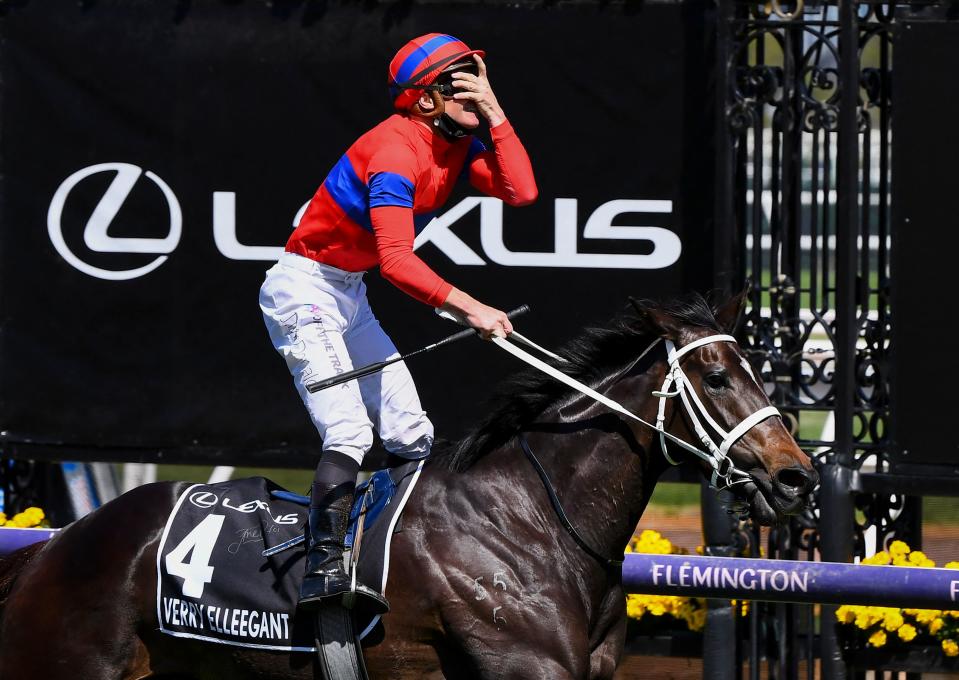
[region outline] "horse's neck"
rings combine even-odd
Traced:
[[[622,553],[647,503],[657,478],[664,468],[658,441],[651,429],[617,416],[607,408],[585,398],[573,401],[562,409],[551,411],[530,427],[527,436],[530,446],[545,468],[573,525],[598,552],[613,558]],[[663,371],[655,368],[644,374],[627,378],[597,388],[649,422],[655,421],[657,403],[650,393],[661,385]]]

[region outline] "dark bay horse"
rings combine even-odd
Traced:
[[[621,556],[665,463],[657,432],[617,414],[538,373],[526,373],[504,387],[502,401],[466,439],[447,452],[437,452],[426,467],[394,540],[387,592],[393,611],[384,618],[386,637],[363,641],[371,678],[538,678],[554,680],[611,678],[623,647],[626,619],[625,598],[616,573],[585,552],[561,526],[541,480],[519,444],[521,433],[542,463],[570,519],[591,549],[610,558]],[[313,678],[312,654],[251,650],[160,635],[156,613],[157,546],[166,520],[185,483],[159,483],[132,490],[70,526],[46,544],[21,551],[0,564],[0,680],[27,678],[58,680],[161,678]],[[605,328],[588,331],[561,352],[570,360],[561,368],[648,421],[656,421],[659,400],[651,394],[662,387],[669,367],[662,343],[640,356],[658,338],[669,339],[678,349],[732,328],[740,312],[741,295],[713,310],[700,298],[665,304],[639,303],[636,312]],[[747,478],[733,487],[759,521],[768,524],[801,509],[818,476],[778,417],[767,417],[749,429],[729,448],[729,459]],[[681,359],[685,376],[712,420],[729,430],[770,404],[734,342],[718,341],[693,348]],[[668,399],[664,429],[683,440],[701,445],[693,420],[677,398]],[[671,455],[691,458],[673,445]]]

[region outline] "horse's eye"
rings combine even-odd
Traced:
[[[704,381],[707,387],[716,390],[721,390],[728,387],[728,379],[727,374],[723,371],[714,371],[709,373],[704,377]]]

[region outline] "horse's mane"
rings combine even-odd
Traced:
[[[719,325],[710,304],[699,293],[662,302],[646,300],[632,301],[637,313],[622,313],[603,326],[588,328],[557,352],[569,362],[546,361],[586,385],[593,384],[636,359],[658,336],[658,331],[649,327],[646,321],[651,313],[664,313],[683,323],[719,331]],[[570,388],[537,370],[529,369],[500,384],[492,397],[484,418],[460,441],[451,445],[448,450],[434,455],[434,459],[445,462],[452,471],[464,471],[485,455],[508,442],[524,427],[545,411],[573,392]]]

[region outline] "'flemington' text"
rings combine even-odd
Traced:
[[[655,564],[652,568],[653,584],[658,585],[688,587],[758,589],[766,590],[767,586],[775,591],[808,592],[808,573],[789,572],[781,569],[749,568],[732,568],[708,566],[704,567],[685,564],[676,568],[672,565]]]

